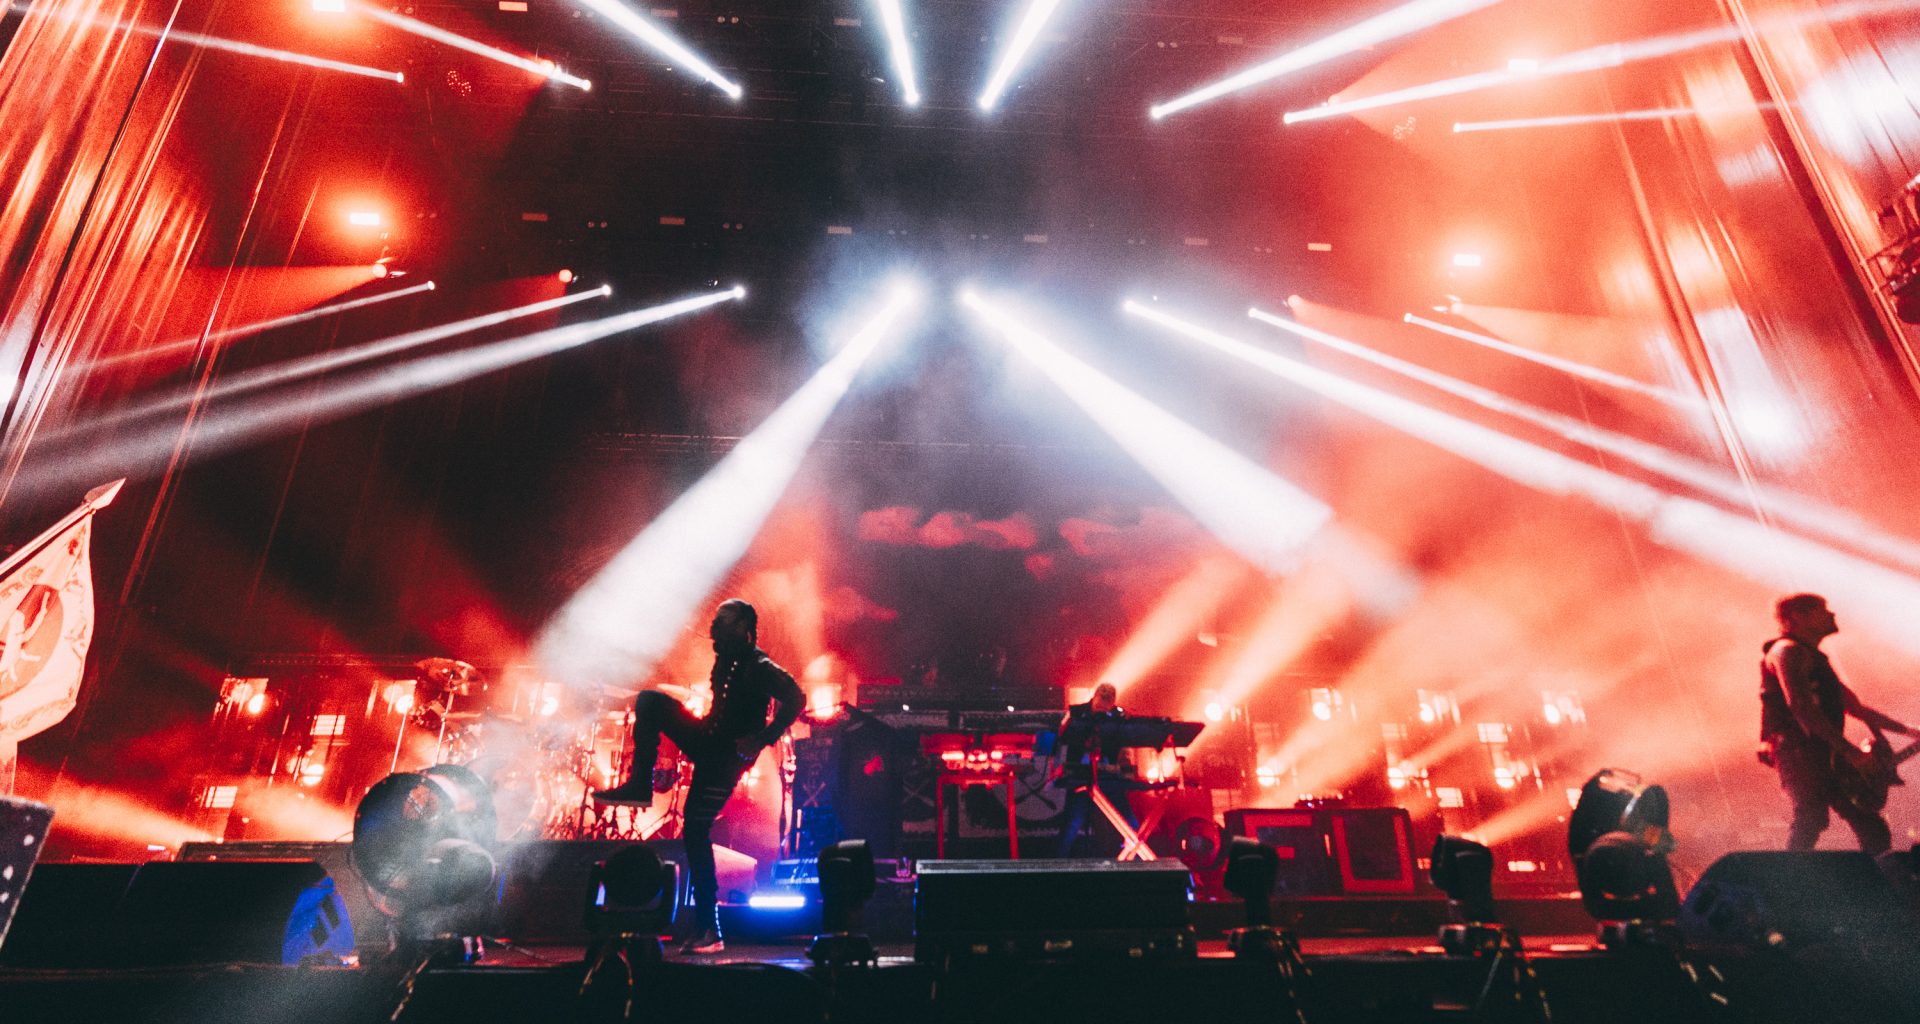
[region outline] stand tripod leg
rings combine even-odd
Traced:
[[[1158,859],[1146,846],[1143,839],[1128,823],[1096,785],[1088,790],[1093,803],[1120,834],[1123,840],[1122,851],[1117,859],[1124,860],[1136,858],[1149,861]]]

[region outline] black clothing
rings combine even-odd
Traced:
[[[762,746],[772,744],[792,725],[804,708],[804,696],[792,677],[756,647],[740,658],[717,655],[710,677],[713,697],[712,707],[705,720],[708,732],[730,744],[737,739],[753,735]],[[771,700],[778,702],[772,721],[768,721],[768,704]]]
[[[1816,647],[1781,636],[1764,644],[1761,670],[1762,740],[1771,747],[1773,762],[1793,807],[1787,849],[1797,851],[1812,850],[1836,813],[1848,824],[1862,850],[1875,856],[1891,848],[1891,829],[1882,814],[1861,809],[1845,798],[1837,785],[1833,760],[1837,753],[1825,740],[1809,735],[1794,715],[1794,697],[1812,701],[1812,710],[1839,731],[1845,726],[1846,690],[1826,655]],[[1805,694],[1792,694],[1768,656],[1782,643],[1794,643],[1810,657]]]
[[[1088,703],[1070,705],[1059,727],[1056,748],[1063,758],[1062,774],[1055,784],[1068,790],[1063,807],[1064,818],[1057,855],[1063,859],[1071,855],[1094,810],[1092,790],[1096,778],[1092,758],[1098,723],[1125,718],[1125,712],[1118,708],[1096,714]],[[1129,804],[1128,793],[1132,787],[1126,775],[1122,755],[1125,747],[1113,746],[1098,749],[1098,789],[1131,826],[1138,827],[1138,821]]]
[[[1061,754],[1065,771],[1064,777],[1084,787],[1090,774],[1089,761],[1089,748],[1095,744],[1095,730],[1098,723],[1124,718],[1126,713],[1118,708],[1099,713],[1092,712],[1091,702],[1070,705],[1058,729],[1057,748]],[[1100,749],[1100,766],[1103,774],[1110,768],[1117,769],[1122,765],[1121,756],[1124,748]]]
[[[1882,814],[1860,808],[1837,792],[1832,763],[1825,744],[1805,743],[1787,743],[1776,750],[1775,757],[1782,787],[1789,796],[1793,810],[1787,849],[1797,851],[1814,850],[1820,836],[1829,826],[1832,814],[1837,814],[1851,829],[1861,850],[1876,856],[1891,848],[1891,828]]]
[[[648,778],[657,759],[660,736],[670,738],[694,766],[684,809],[683,830],[692,893],[701,931],[714,925],[717,909],[717,880],[711,828],[753,758],[740,754],[735,741],[752,736],[761,747],[774,743],[799,716],[805,700],[793,678],[758,649],[740,658],[717,657],[712,673],[713,705],[706,718],[695,718],[680,702],[659,691],[642,691],[635,700],[633,779]],[[769,701],[778,703],[769,722]]]
[[[1762,739],[1778,743],[1783,737],[1790,741],[1823,743],[1807,735],[1795,716],[1783,680],[1778,678],[1773,666],[1765,656],[1781,643],[1794,643],[1810,655],[1812,662],[1809,674],[1810,694],[1821,717],[1838,729],[1844,728],[1845,690],[1827,656],[1817,648],[1781,636],[1764,644],[1761,672]]]

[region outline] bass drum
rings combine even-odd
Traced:
[[[502,842],[542,838],[548,821],[556,805],[555,787],[540,757],[524,754],[517,756],[490,753],[475,760],[466,766],[489,786],[498,823],[498,837]]]

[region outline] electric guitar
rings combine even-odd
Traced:
[[[1871,744],[1865,748],[1872,759],[1864,769],[1856,766],[1837,750],[1831,756],[1831,773],[1836,799],[1864,812],[1879,813],[1886,805],[1891,787],[1905,784],[1898,771],[1899,766],[1909,759],[1920,755],[1920,738],[1897,753],[1884,735],[1876,730]]]

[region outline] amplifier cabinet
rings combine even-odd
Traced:
[[[1412,895],[1417,887],[1410,815],[1403,808],[1242,808],[1225,812],[1227,834],[1250,837],[1276,849],[1281,860],[1274,894],[1284,897],[1359,895]]]

